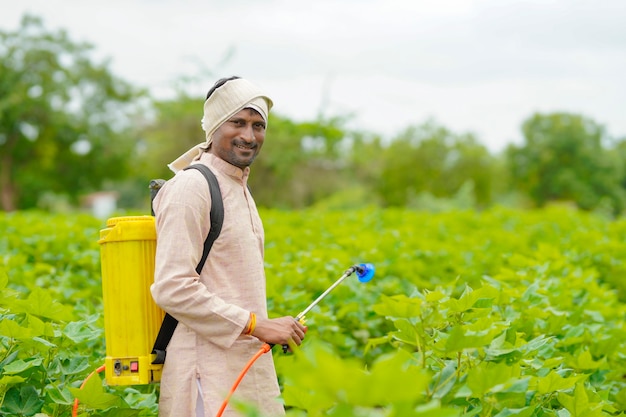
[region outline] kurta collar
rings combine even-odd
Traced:
[[[208,152],[203,152],[200,157],[200,161],[207,164],[211,167],[213,167],[222,173],[229,176],[245,185],[249,176],[250,171],[250,167],[247,167],[242,170],[242,169],[231,164],[227,162],[213,154]]]

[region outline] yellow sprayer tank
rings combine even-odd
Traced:
[[[127,216],[107,219],[106,228],[100,231],[100,246],[106,346],[105,377],[107,385],[131,385],[146,384],[160,381],[162,365],[153,365],[151,351],[165,313],[154,302],[150,292],[150,287],[154,277],[154,264],[156,245],[156,234],[154,216]]]

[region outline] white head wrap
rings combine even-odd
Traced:
[[[272,100],[253,84],[245,79],[236,79],[228,81],[224,84],[216,89],[204,103],[204,114],[202,120],[202,128],[206,134],[206,141],[195,146],[167,166],[174,172],[183,169],[200,156],[202,152],[209,148],[211,143],[213,134],[224,122],[244,108],[251,108],[260,113],[267,126],[268,114],[273,104]]]

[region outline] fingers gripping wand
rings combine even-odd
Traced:
[[[369,263],[363,263],[354,265],[346,270],[343,275],[306,308],[295,317],[295,320],[302,322],[304,319],[306,314],[313,308],[335,288],[344,280],[355,272],[360,282],[367,283],[373,278],[375,270],[373,265]],[[265,353],[269,352],[274,346],[266,343],[262,347],[250,360],[243,369],[233,385],[229,393],[222,404],[216,416],[217,417],[221,417],[230,399],[248,370],[257,359]],[[285,352],[289,349],[288,345],[283,345],[283,351]]]

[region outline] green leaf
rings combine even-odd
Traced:
[[[82,389],[70,387],[69,389],[73,396],[78,399],[81,404],[91,409],[101,410],[104,409],[122,404],[121,398],[115,395],[105,392],[102,381],[97,374],[91,374],[92,377],[86,380]]]
[[[0,379],[0,386],[4,385],[5,386],[9,386],[18,384],[26,380],[25,378],[21,376],[17,376],[3,375]]]
[[[603,415],[602,410],[602,404],[598,403],[591,403],[583,383],[578,383],[575,388],[573,395],[569,395],[562,392],[557,393],[557,400],[570,412],[572,417],[593,417],[597,416],[599,417]]]
[[[37,390],[32,386],[25,386],[20,389],[14,388],[9,389],[4,398],[0,411],[13,415],[33,416],[36,413],[40,411],[44,403],[44,401],[40,399]]]
[[[619,408],[623,410],[626,409],[626,388],[623,388],[619,390],[619,392],[615,395],[615,399]]]
[[[14,350],[14,351],[6,356],[0,363],[0,371],[8,364],[14,361],[18,356],[20,352],[18,350]]]
[[[283,399],[288,406],[298,408],[306,410],[315,410],[319,404],[316,400],[314,394],[310,391],[301,387],[289,384],[285,384],[283,391]]]
[[[393,337],[398,340],[408,344],[412,346],[418,346],[418,336],[414,325],[410,323],[408,319],[398,319],[394,321],[394,326],[399,330],[393,333]]]
[[[552,371],[544,377],[538,377],[536,385],[537,385],[537,392],[540,394],[546,394],[570,389],[576,385],[581,379],[585,379],[587,377],[583,375],[578,376],[565,378],[561,377],[557,372]]]
[[[5,267],[4,266],[0,266],[0,291],[2,291],[8,284],[8,280],[9,282],[7,271]]]
[[[70,392],[67,388],[61,389],[55,386],[49,386],[46,390],[46,394],[50,399],[50,400],[56,404],[65,405],[72,405],[74,402],[74,398]]]
[[[536,415],[535,413],[537,406],[526,406],[528,407],[516,408],[517,409],[504,408],[501,412],[497,413],[494,417],[508,417],[512,416],[521,417],[530,417]]]
[[[78,356],[74,356],[70,358],[60,361],[62,375],[73,375],[78,374],[88,369],[90,365],[89,361],[87,357]]]
[[[605,362],[606,360],[594,361],[591,354],[588,350],[584,350],[581,354],[568,360],[567,364],[576,369],[583,370],[595,370],[600,368]]]
[[[513,376],[503,383],[498,385],[493,388],[493,392],[504,393],[527,393],[529,384],[529,378],[520,378]],[[512,375],[519,375],[519,369],[513,369],[511,366]]]
[[[465,326],[458,325],[453,327],[446,342],[445,346],[446,352],[454,352],[461,351],[468,348],[472,348],[485,347],[489,345],[499,331],[498,327],[494,325],[493,327],[478,332],[470,330]]]
[[[16,374],[21,373],[29,369],[34,367],[41,366],[44,360],[40,357],[34,358],[25,360],[19,359],[5,366],[3,370],[5,374]]]
[[[448,361],[443,369],[434,376],[431,380],[431,385],[432,397],[436,399],[442,398],[450,392],[455,386],[457,382],[456,367],[456,361]]]
[[[32,337],[32,332],[30,328],[20,326],[16,321],[6,318],[4,318],[0,323],[0,334],[6,337],[17,339],[27,339]]]
[[[480,298],[476,300],[472,306],[472,308],[490,308],[494,305],[494,301],[493,298]]]
[[[461,416],[462,412],[461,410],[455,408],[443,406],[438,400],[433,400],[426,404],[422,404],[416,407],[415,408],[414,412],[410,413],[411,417],[457,417]]]
[[[141,411],[143,410],[124,408],[112,408],[98,414],[102,417],[134,417],[146,412]]]
[[[493,298],[497,296],[498,290],[490,286],[485,286],[475,290],[466,285],[464,292],[458,300],[451,299],[449,303],[451,313],[458,313],[467,311],[471,309],[487,308],[491,308],[493,304]]]
[[[426,388],[430,379],[428,373],[415,365],[415,359],[405,351],[399,350],[391,354],[379,357],[373,365],[370,372],[363,380],[363,384],[356,390],[350,393],[356,404],[375,406],[386,404],[409,402],[414,403],[424,398]],[[404,389],[398,389],[394,387],[404,387]]]
[[[33,337],[32,340],[33,341],[41,344],[48,348],[52,348],[57,347],[57,345],[39,337]]]
[[[98,339],[102,335],[102,331],[91,328],[86,321],[82,320],[81,321],[71,322],[67,324],[63,330],[63,334],[70,339],[76,343],[80,343],[85,341]]]
[[[37,316],[51,319],[57,321],[67,321],[71,320],[72,316],[68,307],[64,306],[60,303],[53,300],[49,292],[39,287],[34,287],[26,300],[16,300],[16,308],[19,312],[28,313]]]
[[[382,295],[382,302],[373,306],[373,310],[378,314],[382,316],[405,318],[414,318],[420,316],[422,300],[415,298],[410,298],[401,294],[399,295],[390,296]]]
[[[430,303],[436,303],[448,297],[448,296],[441,291],[437,290],[433,291],[425,291],[425,300]]]
[[[33,336],[37,336],[54,337],[54,331],[53,327],[51,323],[47,323],[43,321],[35,316],[31,314],[27,314],[28,327],[31,329]]]
[[[505,384],[510,381],[513,385],[509,384],[508,386],[517,386],[518,378],[520,374],[519,366],[510,366],[505,363],[499,363],[487,362],[479,366],[468,371],[466,384],[471,390],[474,397],[482,398],[487,392],[497,392],[505,389]]]
[[[284,384],[283,398],[286,404],[306,409],[313,415],[329,408],[336,403],[337,392],[348,372],[353,372],[351,363],[342,363],[336,355],[320,345],[317,341],[314,340],[303,349],[297,351],[295,355],[281,358],[286,364],[287,369],[298,369],[302,372],[288,374]],[[329,383],[320,386],[319,379],[323,379]]]

